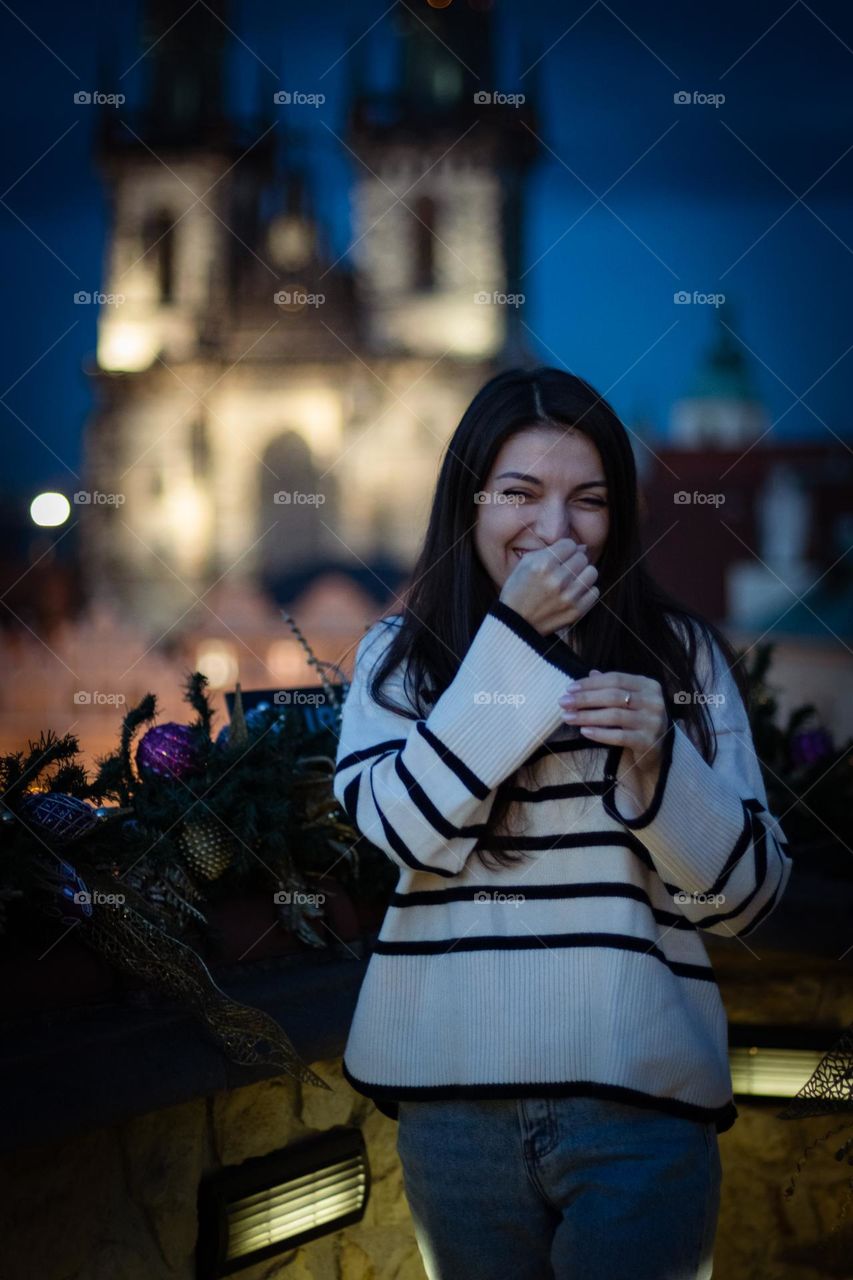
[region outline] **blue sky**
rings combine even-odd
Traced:
[[[496,1],[497,88],[516,93],[537,81],[543,151],[527,185],[525,312],[529,340],[545,362],[561,362],[605,391],[629,425],[641,418],[664,440],[671,402],[687,391],[715,324],[711,306],[674,307],[674,290],[726,293],[739,337],[751,348],[756,386],[772,415],[778,440],[852,438],[847,390],[851,374],[853,253],[853,10],[839,3],[720,3],[704,13],[676,3],[527,3],[521,8]],[[73,489],[91,395],[82,367],[95,349],[95,311],[72,304],[75,290],[100,288],[108,209],[91,155],[94,114],[73,105],[75,89],[98,87],[98,56],[109,50],[121,73],[138,57],[136,10],[87,0],[75,6],[47,0],[35,8],[2,4],[0,22],[6,58],[7,135],[2,157],[0,220],[4,265],[0,283],[6,321],[0,354],[6,470],[2,488],[23,498],[49,486]],[[335,256],[346,252],[350,239],[348,188],[356,163],[333,136],[343,134],[350,55],[340,57],[372,25],[357,47],[376,85],[388,84],[393,70],[393,5],[350,0],[314,6],[247,0],[231,6],[230,24],[236,33],[229,70],[230,105],[242,113],[280,80],[327,96],[321,111],[306,107],[299,118],[317,206]],[[725,103],[676,105],[673,93],[725,94]],[[122,79],[133,102],[143,64]]]

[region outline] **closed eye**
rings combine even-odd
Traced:
[[[590,504],[595,507],[603,507],[607,505],[606,500],[596,498],[587,496],[581,496],[580,501]],[[535,496],[523,491],[514,490],[504,491],[504,496],[518,496],[524,498],[531,498]]]

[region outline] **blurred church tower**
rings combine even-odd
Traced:
[[[700,368],[689,394],[673,404],[670,420],[670,442],[673,448],[736,448],[757,441],[769,430],[770,422],[763,404],[753,390],[748,362],[742,346],[732,332],[737,328],[731,303],[722,304],[717,314],[715,339]]]
[[[478,386],[505,364],[532,361],[521,336],[521,310],[500,300],[519,293],[524,173],[536,154],[534,109],[495,100],[491,13],[475,0],[448,9],[398,12],[396,88],[372,93],[350,52],[347,146],[352,159],[351,250],[337,261],[312,208],[310,185],[291,122],[315,108],[288,102],[288,85],[265,86],[260,110],[251,121],[229,119],[224,106],[225,69],[230,40],[225,0],[188,8],[174,0],[146,0],[142,43],[146,89],[138,109],[103,107],[98,156],[109,194],[110,220],[102,291],[116,299],[100,309],[96,365],[90,370],[96,407],[87,429],[87,488],[124,495],[122,504],[94,504],[80,513],[89,593],[118,607],[126,620],[157,633],[176,627],[214,582],[251,582],[283,602],[324,571],[349,572],[380,597],[389,568],[405,575],[420,543],[443,447]]]

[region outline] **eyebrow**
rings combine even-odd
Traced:
[[[513,478],[528,482],[537,485],[542,486],[542,481],[536,477],[525,473],[521,473],[514,471],[510,471],[499,474],[495,479],[508,478]],[[588,488],[601,486],[606,487],[607,481],[602,479],[589,481],[576,486],[574,491]]]

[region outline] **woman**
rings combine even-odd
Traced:
[[[342,718],[334,792],[360,831],[399,866],[400,874],[360,991],[342,1067],[349,1082],[399,1122],[398,1149],[417,1238],[429,1280],[690,1280],[710,1276],[722,1174],[716,1136],[735,1122],[724,1010],[701,935],[747,935],[778,903],[792,868],[781,830],[770,813],[747,719],[744,682],[724,635],[665,593],[649,576],[640,539],[634,459],[627,433],[610,405],[579,377],[548,367],[503,372],[480,389],[447,445],[425,539],[401,613],[379,621],[361,641]]]

